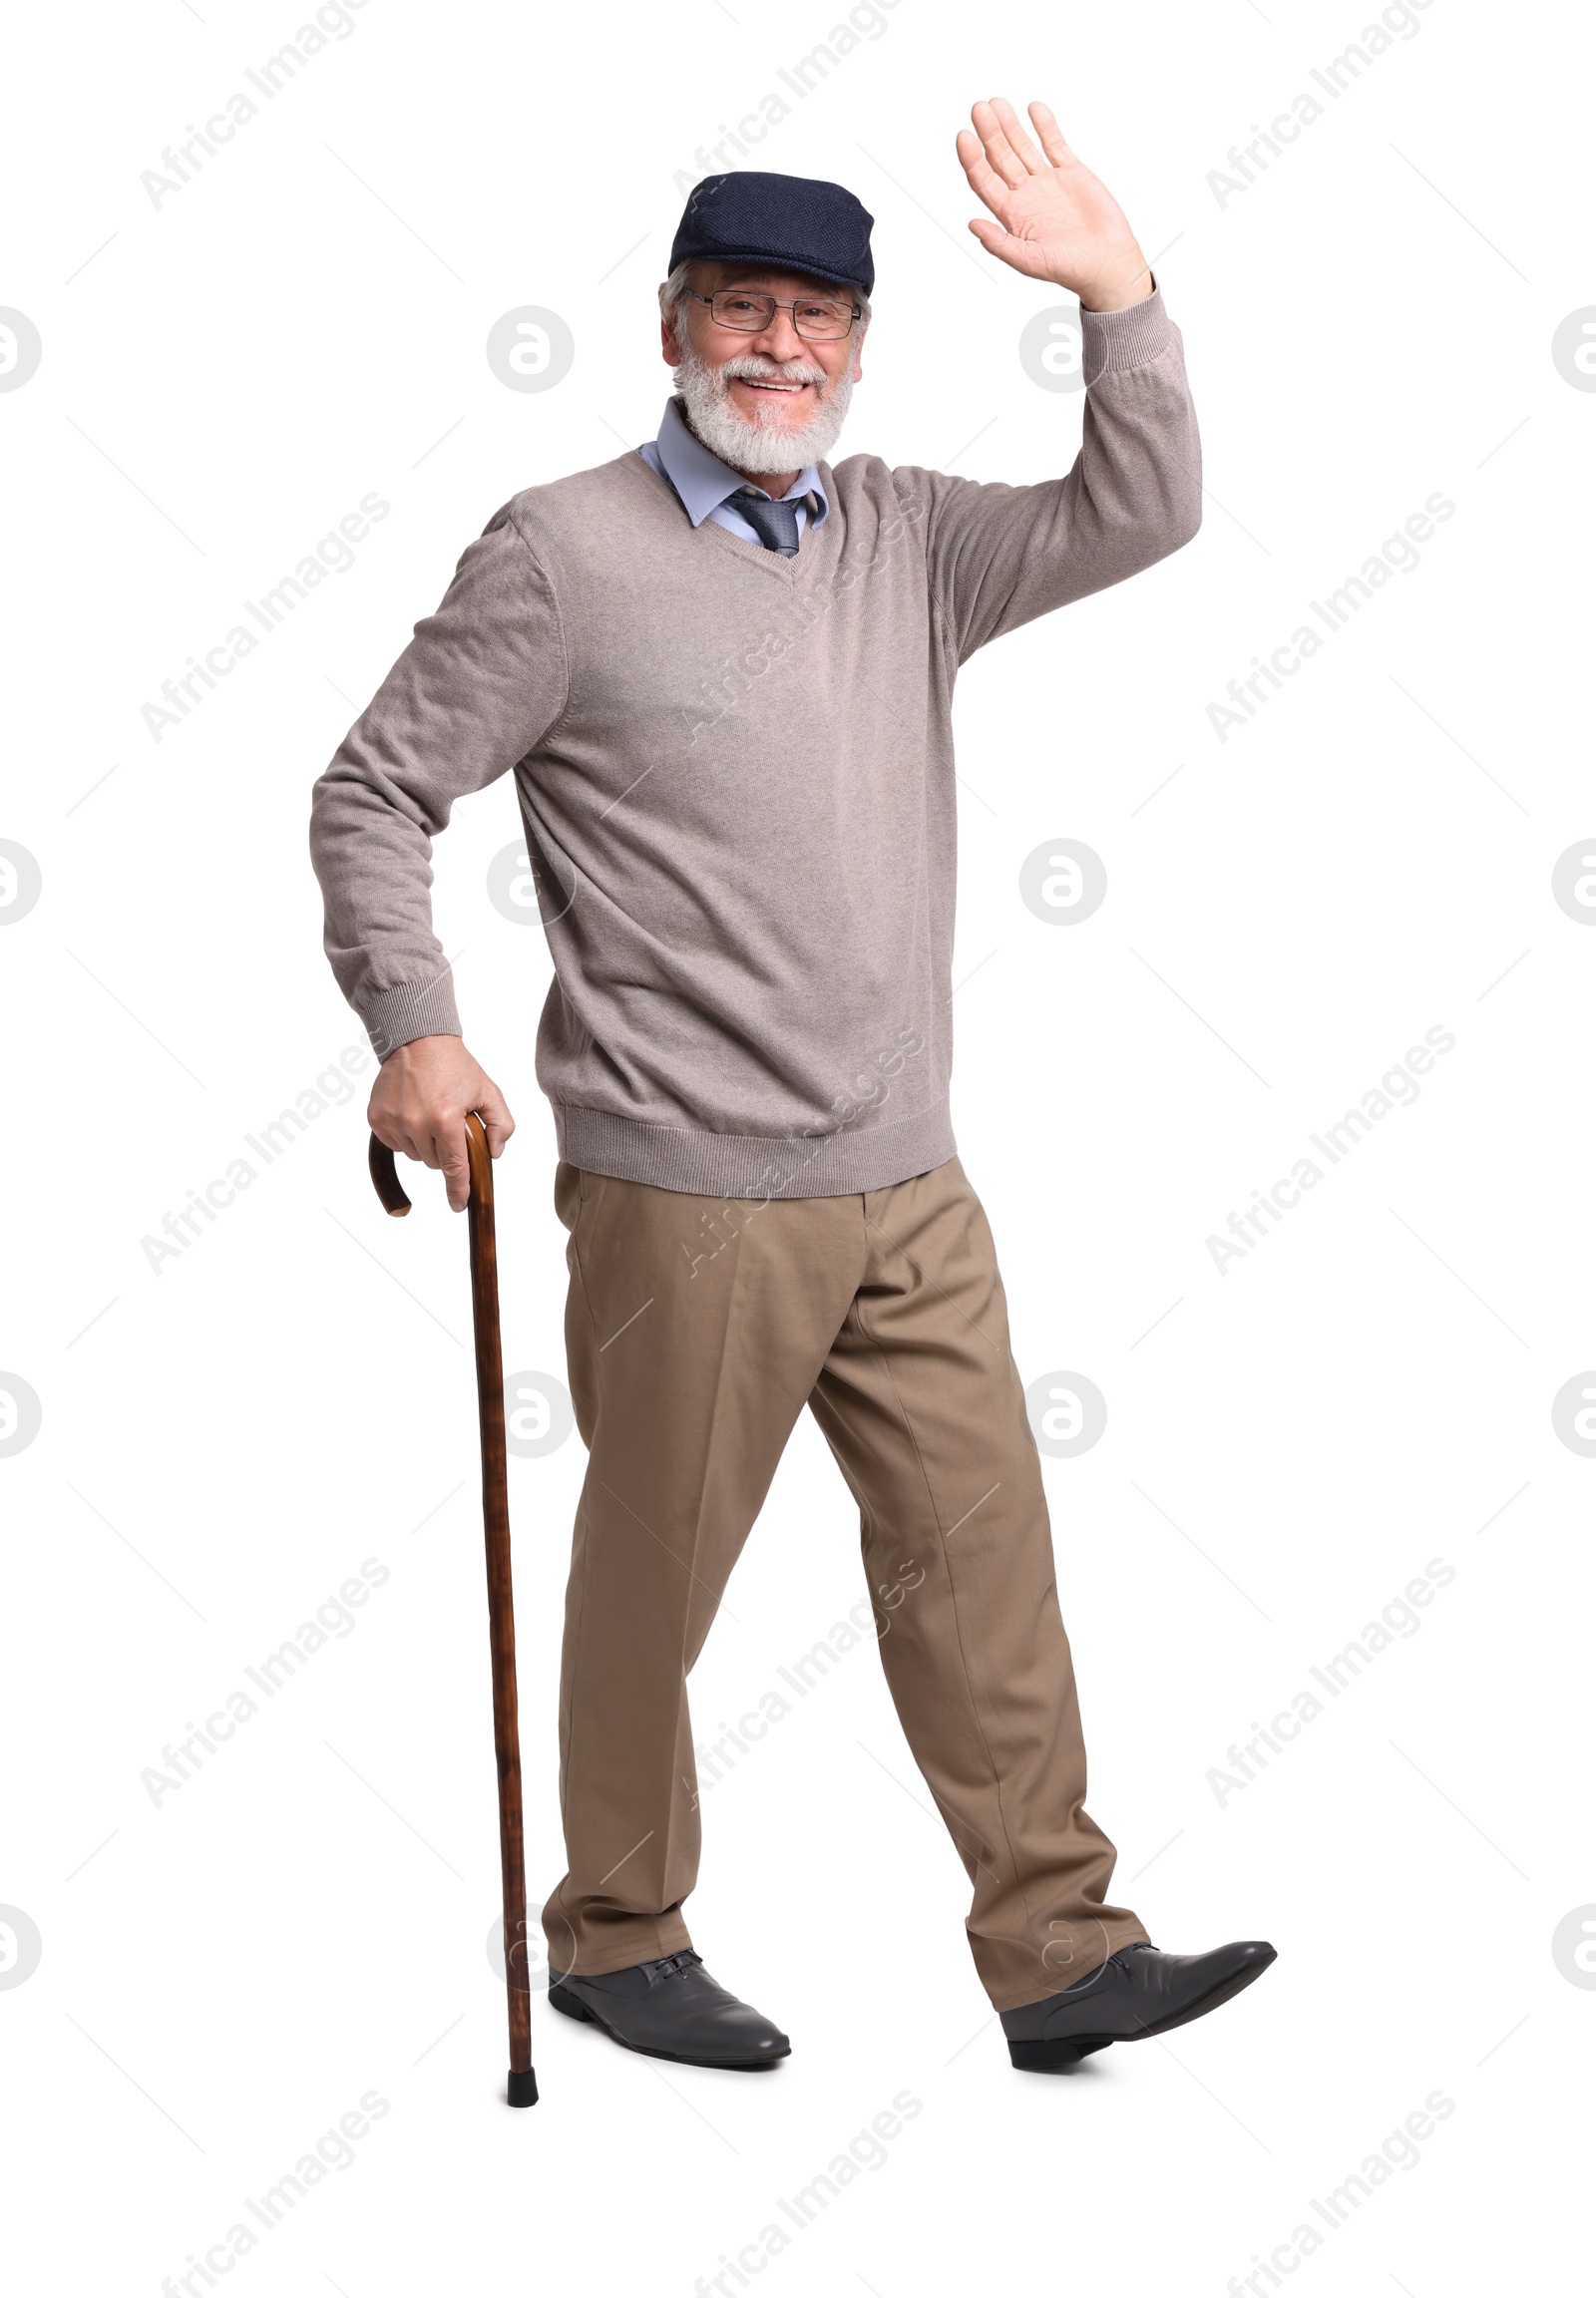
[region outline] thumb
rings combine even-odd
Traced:
[[[436,1140],[440,1166],[445,1180],[448,1203],[453,1210],[460,1211],[468,1205],[470,1194],[470,1169],[463,1125],[459,1132]]]
[[[503,1097],[496,1086],[486,1082],[474,1105],[483,1121],[491,1155],[497,1160],[516,1129],[515,1122]]]
[[[972,219],[970,228],[981,240],[987,251],[1028,277],[1037,278],[1045,276],[1045,260],[1031,243],[988,218]]]

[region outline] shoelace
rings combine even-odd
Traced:
[[[1115,1953],[1084,1978],[1061,1992],[1068,1994],[1077,1992],[1083,1998],[1099,1990],[1115,1975],[1135,1976],[1133,1968],[1127,1959],[1143,1952],[1157,1952],[1150,1942],[1134,1941]]]
[[[653,1985],[664,1979],[701,1964],[702,1958],[693,1950],[680,1950],[667,1957],[656,1960],[645,1966],[649,1984]]]

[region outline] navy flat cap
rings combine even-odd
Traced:
[[[757,260],[768,267],[804,273],[871,292],[875,276],[869,238],[874,219],[854,194],[831,182],[750,171],[736,171],[703,178],[690,193],[670,251],[668,269],[685,260]]]

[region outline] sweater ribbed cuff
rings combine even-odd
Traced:
[[[463,1036],[454,998],[451,973],[447,970],[433,980],[400,985],[378,993],[360,1015],[379,1062],[407,1043],[426,1036],[443,1034]]]
[[[1149,364],[1167,350],[1174,338],[1174,327],[1166,312],[1160,291],[1155,287],[1147,297],[1133,305],[1108,312],[1081,310],[1083,376],[1088,387],[1105,372],[1121,372]]]

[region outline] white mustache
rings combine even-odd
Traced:
[[[828,381],[826,371],[800,358],[779,362],[766,355],[749,354],[736,357],[722,363],[718,370],[723,385],[733,380],[758,381],[779,381],[800,384],[808,383],[823,389]]]

